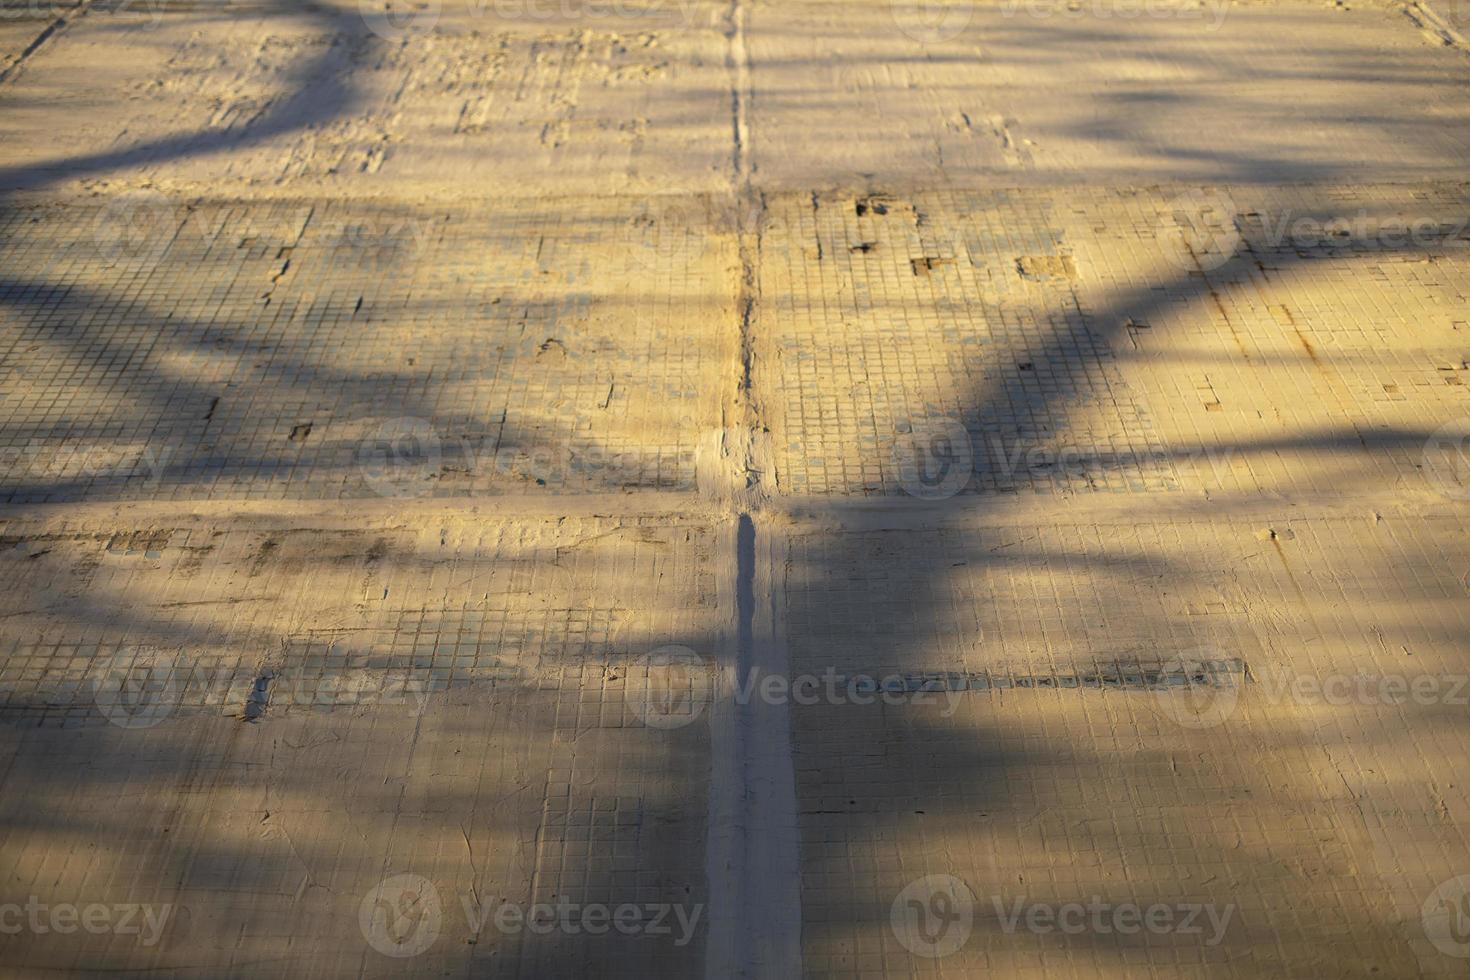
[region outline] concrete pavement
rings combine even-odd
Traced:
[[[1470,203],[1465,12],[1454,4],[1005,0],[999,3],[424,2],[416,5],[5,1],[0,24],[0,968],[18,976],[120,971],[185,976],[1454,976],[1470,963],[1468,728]]]

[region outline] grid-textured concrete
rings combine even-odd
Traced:
[[[364,5],[2,0],[0,39],[0,968],[16,975],[137,971],[182,976],[1460,976],[1470,961],[1470,728],[1470,465],[1470,130],[1465,12],[1459,4],[804,2]]]

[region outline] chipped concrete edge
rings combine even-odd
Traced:
[[[1440,12],[1427,0],[1412,0],[1404,8],[1404,13],[1423,30],[1440,38],[1445,46],[1455,48],[1470,55],[1470,44],[1463,33],[1456,28],[1451,20]]]

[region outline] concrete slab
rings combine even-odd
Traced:
[[[1464,9],[1444,3],[672,3],[80,3],[0,5],[0,928],[5,970],[16,975],[146,972],[182,976],[1454,976],[1470,961],[1467,632],[1470,243]]]

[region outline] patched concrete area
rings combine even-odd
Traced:
[[[325,4],[0,2],[0,959],[14,975],[668,977],[916,976],[1461,976],[1469,963],[1470,657],[1470,215],[1467,14],[1457,3],[745,2]]]

